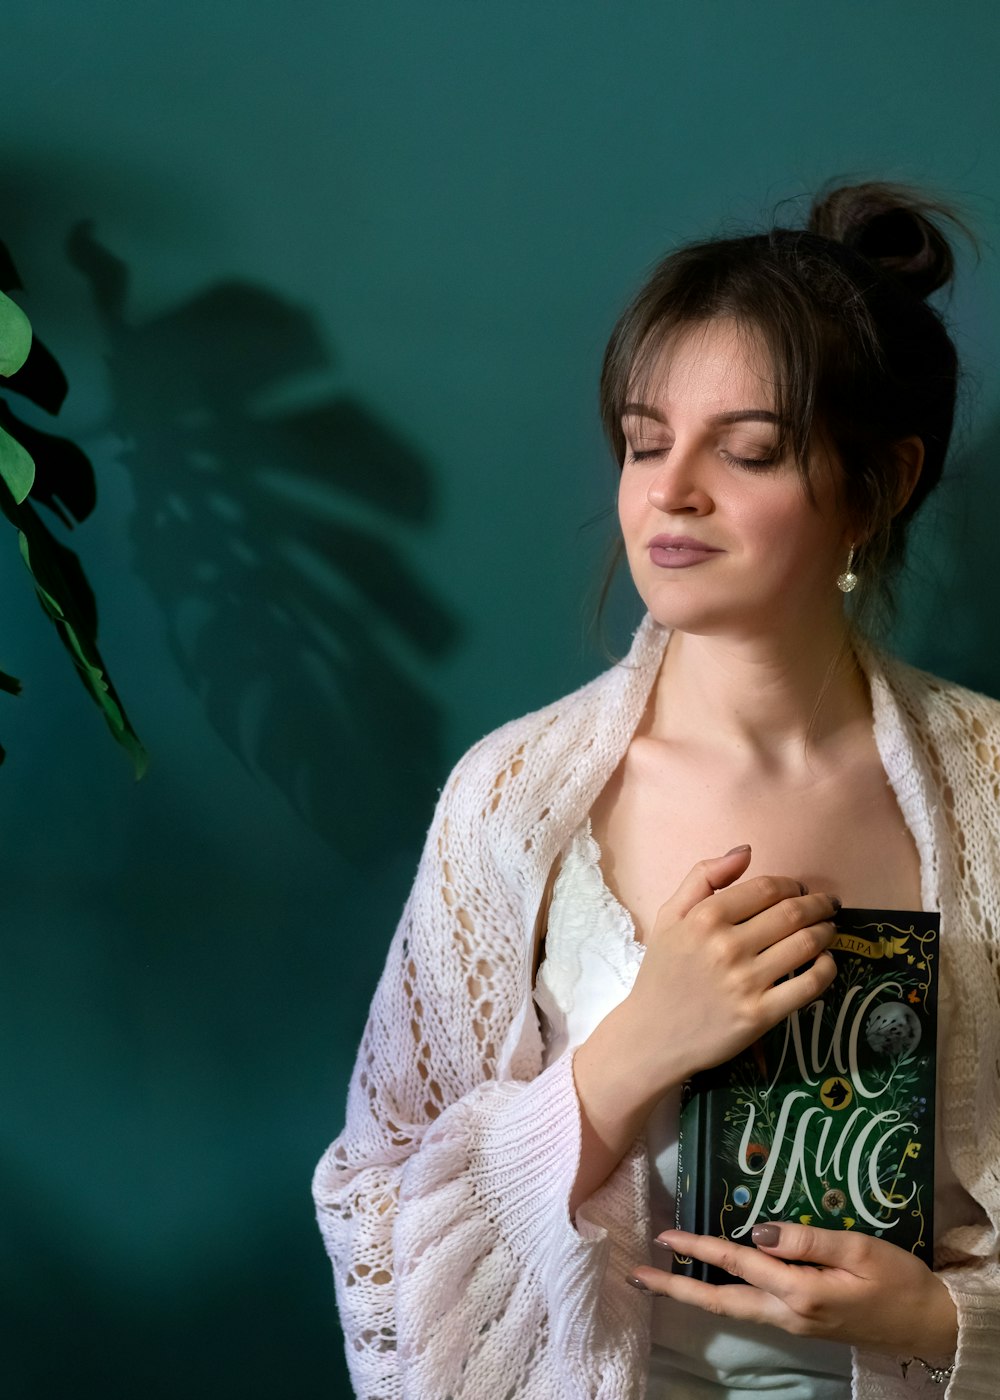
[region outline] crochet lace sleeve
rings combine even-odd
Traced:
[[[439,806],[415,883],[374,998],[349,1090],[345,1129],[320,1162],[313,1182],[318,1218],[331,1260],[351,1375],[359,1396],[390,1400],[394,1397],[559,1397],[639,1395],[645,1367],[646,1317],[624,1279],[628,1267],[645,1252],[643,1152],[639,1143],[571,1224],[567,1205],[579,1158],[579,1113],[569,1053],[539,1073],[540,1058],[524,1057],[500,1078],[501,1048],[524,1011],[525,919],[516,894],[483,836],[490,805],[470,804],[458,769]]]

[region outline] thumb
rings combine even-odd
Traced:
[[[701,860],[694,866],[671,897],[661,909],[657,917],[667,917],[671,921],[682,918],[697,904],[738,879],[748,868],[751,858],[751,846],[739,845],[722,856]]]

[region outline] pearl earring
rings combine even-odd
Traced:
[[[849,553],[845,571],[838,576],[836,582],[838,589],[845,594],[851,592],[858,586],[858,576],[853,572],[852,567],[855,552],[853,544],[849,549]]]

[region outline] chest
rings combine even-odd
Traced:
[[[646,937],[660,908],[695,863],[748,842],[753,850],[747,878],[763,874],[786,875],[804,882],[810,889],[836,894],[845,905],[902,909],[920,907],[920,865],[917,850],[873,745],[833,771],[789,775],[770,774],[723,762],[696,761],[647,741],[635,741],[591,811],[592,829],[602,853],[602,868],[610,888],[633,915],[639,937]]]

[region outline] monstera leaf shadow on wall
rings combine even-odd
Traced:
[[[267,290],[238,280],[215,285],[142,324],[128,320],[128,269],[82,224],[68,239],[69,259],[88,281],[108,333],[112,428],[124,439],[123,459],[133,478],[135,567],[165,612],[171,652],[215,730],[251,771],[269,778],[306,821],[354,864],[376,863],[384,849],[420,838],[442,773],[441,711],[420,671],[453,646],[458,626],[448,609],[407,563],[407,540],[432,517],[432,482],[423,458],[348,392],[329,388],[331,357],[310,315]]]
[[[88,693],[101,710],[114,737],[130,753],[137,777],[145,771],[146,756],[116,693],[97,646],[98,617],[94,596],[77,555],[58,541],[34,507],[42,504],[69,529],[89,516],[97,500],[93,467],[84,453],[68,440],[26,424],[0,397],[0,510],[17,530],[20,553],[32,577],[37,598],[56,631]],[[25,312],[6,294],[23,288],[9,251],[0,243],[0,374],[5,380],[4,390],[17,394],[48,414],[57,415],[67,394],[67,381],[55,359],[33,334]],[[0,689],[15,695],[21,691],[20,681],[0,671]]]

